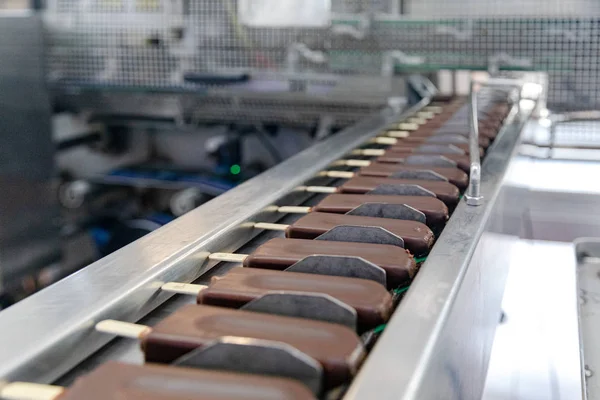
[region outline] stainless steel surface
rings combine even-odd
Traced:
[[[577,291],[579,303],[579,331],[581,343],[582,363],[582,376],[585,383],[585,392],[588,400],[600,399],[600,350],[597,333],[600,322],[600,238],[583,238],[575,241],[575,251],[577,262]]]
[[[482,400],[574,400],[582,399],[581,367],[577,315],[577,304],[574,249],[572,243],[521,238],[517,236],[505,244],[501,250],[510,266],[502,306],[504,318],[497,328]],[[527,198],[527,193],[522,191],[520,199]]]
[[[465,194],[466,203],[470,206],[480,206],[483,202],[483,197],[481,193],[481,163],[479,149],[479,128],[478,117],[477,94],[475,90],[475,82],[470,82],[469,103],[469,115],[470,135],[469,139],[470,161],[470,166],[469,185]]]
[[[20,285],[23,277],[58,260],[60,256],[60,244],[58,240],[58,228],[55,223],[58,213],[58,208],[52,185],[54,147],[51,141],[50,114],[50,103],[44,75],[44,48],[42,23],[39,17],[27,11],[10,13],[0,10],[0,189],[2,193],[0,197],[0,294],[5,286]]]
[[[152,233],[6,310],[0,313],[0,326],[7,327],[0,332],[0,378],[51,383],[110,341],[110,337],[94,332],[93,327],[97,321],[109,318],[125,321],[137,321],[173,295],[159,292],[161,285],[168,281],[189,282],[215,266],[215,261],[207,262],[207,253],[219,251],[234,251],[259,233],[253,229],[253,221],[273,222],[282,216],[269,207],[276,203],[295,205],[309,197],[304,191],[293,190],[330,164],[332,160],[340,158],[398,118],[398,111],[388,109],[311,148]],[[329,182],[322,178],[310,180],[311,184],[323,184]],[[423,101],[413,109],[407,111],[406,116],[428,103]],[[266,187],[273,189],[267,192]]]
[[[469,207],[463,203],[459,205],[383,334],[350,388],[345,399],[365,399],[376,393],[378,399],[477,399],[481,397],[494,334],[500,315],[500,305],[508,266],[503,259],[501,247],[496,247],[491,259],[484,239],[480,239],[485,230],[487,236],[494,231],[502,233],[504,228],[494,216],[493,210],[501,210],[509,199],[501,189],[504,176],[511,158],[515,152],[521,130],[531,110],[522,109],[516,114],[514,110],[483,163],[481,190],[486,199],[480,207]]]
[[[512,160],[505,182],[514,201],[503,213],[503,222],[519,235],[512,245],[505,247],[505,253],[510,253],[510,270],[502,306],[506,320],[497,328],[483,400],[522,400],[579,399],[583,397],[583,387],[577,312],[576,272],[577,266],[573,241],[584,236],[600,237],[600,187],[594,179],[600,169],[599,157],[594,161],[580,161],[530,157],[522,150],[533,145],[521,145],[521,153]],[[523,135],[531,141],[537,137],[545,144],[550,128],[545,119],[529,122]],[[573,124],[561,125],[564,136],[576,135],[580,128]],[[591,269],[578,269],[580,279],[585,279],[588,272],[594,276],[584,284],[593,284],[598,279]],[[598,335],[591,323],[590,340]],[[583,308],[594,305],[590,301],[583,303]],[[582,318],[595,317],[584,311]],[[572,150],[575,157],[580,150]]]

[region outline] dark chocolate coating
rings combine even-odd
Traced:
[[[336,193],[328,196],[311,209],[314,211],[345,214],[361,205],[369,203],[398,204],[405,204],[422,212],[426,215],[426,219],[428,226],[437,228],[445,225],[449,217],[448,207],[440,200],[434,197],[420,196],[371,195],[341,194]]]
[[[400,144],[390,146],[388,149],[392,151],[401,152],[405,152],[419,154],[447,154],[445,153],[441,153],[437,151],[433,151],[427,148],[422,148],[423,144],[405,143],[398,143]],[[484,155],[483,149],[479,148],[480,157]],[[466,154],[469,154],[469,150],[460,149]],[[458,153],[447,153],[450,154],[459,154]],[[442,146],[445,144],[437,144]],[[449,147],[451,145],[446,145]]]
[[[406,138],[403,138],[401,143],[415,143],[424,144],[430,137],[435,136],[443,136],[443,133],[437,134],[433,131],[431,134],[419,136],[410,136]],[[479,138],[479,146],[486,150],[490,144],[490,139],[481,135]],[[454,145],[459,146],[464,150],[469,147],[468,143],[457,143]]]
[[[406,158],[415,154],[410,152],[400,152],[392,150],[386,150],[386,152],[381,156],[377,158],[377,162],[388,163],[404,163]],[[470,172],[470,159],[469,155],[443,154],[439,154],[455,162],[458,168],[468,173]]]
[[[425,224],[415,221],[380,218],[365,216],[313,212],[312,212],[302,217],[289,226],[286,231],[286,237],[290,238],[305,239],[313,239],[338,226],[346,225],[380,227],[385,229],[404,240],[405,248],[413,254],[417,256],[427,255],[434,241],[434,234]]]
[[[433,134],[441,134],[438,130],[443,127],[443,133],[448,134],[464,134],[469,132],[469,127],[457,125],[452,127],[448,127],[443,125],[442,127],[433,127],[425,129],[425,128],[412,132],[410,136],[429,136]],[[486,137],[489,140],[493,140],[497,135],[497,130],[489,126],[483,125],[480,124],[479,129],[480,136]]]
[[[412,140],[408,140],[412,138],[410,136],[406,138],[399,139],[397,144],[390,147],[390,149],[395,148],[400,148],[398,149],[407,148],[414,149],[421,146],[426,145],[451,145],[456,147],[464,151],[465,153],[469,152],[469,143],[425,143],[425,141],[429,137],[417,137]],[[396,151],[402,151],[401,149]]]
[[[358,174],[363,176],[388,177],[398,172],[405,171],[413,171],[430,170],[446,178],[451,183],[456,186],[461,190],[467,189],[469,179],[467,173],[457,168],[443,167],[432,167],[412,165],[373,162],[370,166],[362,167],[358,172]]]
[[[420,186],[434,193],[436,197],[445,203],[449,207],[453,208],[458,203],[460,193],[457,187],[449,182],[437,181],[398,179],[376,177],[356,176],[348,180],[339,187],[339,192],[343,193],[362,194],[367,193],[372,190],[381,185],[406,184]]]
[[[373,281],[362,279],[330,276],[250,268],[233,268],[225,276],[213,278],[209,287],[201,291],[197,298],[197,303],[232,308],[238,308],[255,299],[259,298],[265,294],[284,291],[326,294],[355,309],[357,313],[358,328],[360,332],[373,328],[387,321],[392,312],[392,297],[385,287]]]
[[[226,400],[261,400],[270,399],[293,400],[315,400],[314,396],[308,388],[295,380],[247,374],[154,365],[139,366],[110,361],[103,364],[90,373],[77,379],[71,387],[55,400]]]
[[[142,341],[142,346],[147,362],[169,363],[191,351],[208,345],[212,342],[226,336],[258,339],[286,343],[318,361],[323,366],[325,386],[329,388],[335,387],[348,381],[352,378],[364,356],[364,350],[359,337],[353,330],[341,325],[324,322],[216,307],[190,304],[182,307],[156,325]]]
[[[313,255],[350,256],[360,257],[380,267],[386,271],[388,288],[397,287],[410,281],[416,272],[416,264],[414,259],[408,251],[397,246],[365,243],[355,243],[315,240],[273,238],[260,246],[252,254],[247,257],[243,263],[245,267],[273,269],[282,270],[307,257]]]

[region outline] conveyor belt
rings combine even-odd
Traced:
[[[302,222],[302,215],[290,214],[278,221],[288,236],[300,235],[304,239],[278,239],[284,235],[278,231],[262,232],[254,227],[256,222],[264,222],[267,227],[281,216],[273,206],[318,205],[327,195],[309,196],[309,192],[374,193],[365,195],[438,197],[455,213],[441,235],[439,221],[434,230],[438,241],[408,294],[407,300],[414,298],[415,287],[423,284],[426,276],[446,264],[448,273],[463,274],[498,190],[498,184],[528,111],[507,107],[505,97],[496,94],[481,103],[482,118],[479,126],[492,144],[487,150],[482,188],[490,203],[469,211],[463,203],[457,206],[459,190],[438,173],[429,174],[428,167],[460,168],[459,157],[469,157],[460,147],[446,144],[431,146],[399,139],[401,159],[380,161],[420,166],[422,175],[385,178],[361,177],[376,182],[366,189],[348,189],[349,182],[334,182],[328,178],[312,178],[337,159],[348,158],[353,148],[383,147],[366,140],[385,128],[407,128],[409,137],[468,136],[468,108],[462,100],[426,107],[426,101],[410,112],[425,110],[407,124],[404,119],[388,111],[312,149],[211,202],[185,217],[83,271],[0,315],[2,326],[24,326],[24,311],[64,289],[85,291],[87,285],[113,285],[109,288],[87,297],[95,301],[80,305],[81,314],[66,315],[67,324],[54,323],[49,316],[38,316],[37,327],[50,329],[57,326],[63,330],[27,334],[19,338],[15,330],[0,335],[0,341],[16,343],[0,353],[8,363],[2,366],[1,375],[9,380],[66,383],[107,360],[142,361],[138,345],[129,340],[118,340],[89,358],[93,351],[103,346],[109,337],[92,331],[93,325],[106,318],[139,322],[155,328],[142,334],[147,360],[158,362],[172,362],[228,370],[242,367],[242,371],[299,378],[319,396],[341,397],[357,371],[361,371],[345,398],[367,398],[364,392],[375,380],[410,381],[418,369],[393,376],[383,373],[366,384],[360,384],[373,373],[374,365],[381,356],[382,343],[368,352],[383,330],[382,342],[398,340],[385,332],[397,328],[400,313],[407,302],[403,301],[398,311],[387,325],[379,325],[389,317],[385,295],[377,318],[361,305],[348,306],[355,298],[342,299],[344,293],[333,293],[315,303],[315,296],[298,296],[296,292],[315,289],[290,289],[296,296],[281,297],[273,304],[257,306],[246,311],[236,310],[244,301],[232,301],[231,287],[220,293],[216,286],[224,283],[238,265],[230,263],[215,264],[215,252],[234,251],[244,259],[244,267],[261,268],[255,274],[266,274],[268,269],[292,268],[295,273],[311,273],[340,276],[356,265],[356,276],[366,278],[365,271],[373,271],[370,284],[390,292],[389,299],[401,297],[423,260],[414,260],[408,249],[425,257],[434,238],[425,214],[416,203],[413,208],[383,202],[366,204],[379,207],[363,207],[360,222],[352,225],[358,216],[345,217],[341,214],[325,228]],[[276,367],[272,360],[264,365],[244,364],[242,354],[255,357],[275,349],[263,340],[274,340],[307,356],[318,366],[316,375]],[[187,352],[199,346],[215,349],[213,339],[225,336],[255,338],[258,342],[220,344],[226,351],[234,351],[239,365],[220,364],[201,351],[191,358],[179,359]],[[159,288],[165,281],[188,282],[201,275],[197,283],[210,285],[199,299],[207,305],[191,306],[194,296],[180,296],[164,301],[170,296]],[[377,223],[388,220],[373,217],[409,218],[421,236],[407,233],[389,224],[383,232]],[[449,274],[438,285],[419,292],[426,305],[430,293],[442,295],[453,288]],[[415,329],[433,322],[439,309],[418,314],[423,321],[413,321]],[[123,273],[99,283],[104,268],[123,268]],[[204,237],[183,230],[208,223]],[[356,285],[363,282],[354,278],[339,278],[338,285]],[[350,315],[340,317],[339,324],[313,321],[337,319],[346,310]],[[136,274],[135,262],[150,266]],[[377,367],[395,371],[389,360]],[[196,328],[204,332],[192,340],[189,335]],[[170,326],[162,322],[166,316],[179,323]],[[271,271],[274,280],[283,286],[281,276]],[[224,276],[220,281],[208,283],[211,276]],[[456,201],[450,192],[443,185],[456,189]],[[406,368],[415,360],[406,353]],[[20,358],[13,348],[26,349]],[[253,346],[263,349],[257,353],[247,350]],[[408,384],[397,389],[407,395]],[[390,398],[392,391],[383,393],[380,398]],[[352,259],[339,260],[340,256],[359,256]],[[287,316],[267,316],[266,311]],[[431,335],[423,334],[422,340],[432,339]],[[272,194],[264,191],[266,187],[273,188]],[[304,189],[291,191],[302,184]],[[290,314],[304,319],[291,319]]]

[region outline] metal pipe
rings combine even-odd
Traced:
[[[475,90],[475,82],[471,80],[469,97],[470,109],[469,115],[470,129],[469,147],[470,151],[470,173],[469,184],[465,196],[467,204],[471,206],[480,206],[483,202],[483,197],[481,194],[481,163],[479,149],[479,134],[477,108],[477,94]]]
[[[469,185],[465,194],[466,203],[471,206],[480,206],[483,202],[483,197],[481,193],[481,163],[479,151],[479,135],[477,101],[477,92],[474,85],[479,84],[483,86],[503,88],[514,88],[518,89],[518,96],[516,104],[518,110],[520,106],[522,88],[522,84],[516,80],[500,78],[492,78],[484,82],[479,82],[472,80],[470,84],[469,99],[470,110],[469,114],[470,134],[469,142],[470,154],[470,172]]]

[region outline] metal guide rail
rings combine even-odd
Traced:
[[[66,391],[67,398],[81,398],[82,388],[96,386],[105,398],[137,378],[155,382],[178,380],[188,395],[232,390],[230,384],[240,385],[239,398],[269,398],[261,388],[277,398],[368,398],[376,392],[378,398],[438,398],[442,389],[452,398],[472,398],[442,382],[436,389],[431,374],[450,376],[459,386],[466,377],[460,370],[440,371],[437,347],[448,344],[444,334],[460,293],[473,290],[461,283],[498,192],[499,184],[531,109],[510,105],[506,91],[481,91],[478,105],[460,99],[430,105],[427,99],[403,114],[388,109],[307,150],[147,236],[1,313],[0,376],[8,382],[19,381],[68,384],[88,369],[96,371]],[[116,335],[139,339],[147,362],[174,364],[201,370],[105,364],[106,358],[138,362],[141,354],[136,340],[120,340],[105,346]],[[21,398],[31,390],[41,390],[47,399],[53,399],[63,388],[9,384],[0,387],[0,398]],[[452,353],[457,346],[447,346],[440,354],[451,368]],[[459,199],[466,188],[475,200],[472,206]],[[138,390],[171,392],[157,383]],[[499,311],[499,302],[487,306],[490,315]],[[190,381],[207,383],[201,388],[183,384]],[[475,120],[470,133],[467,122],[475,115]],[[263,376],[251,381],[247,372]],[[486,358],[477,360],[484,369]]]

